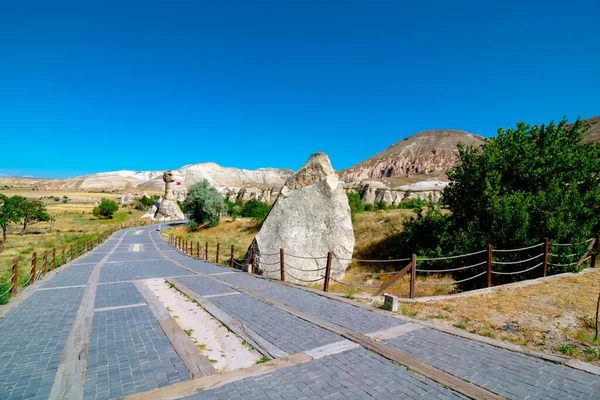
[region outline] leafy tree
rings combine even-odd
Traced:
[[[154,202],[154,199],[145,195],[143,197],[138,200],[138,202],[142,204],[143,206],[147,208],[152,206]]]
[[[241,213],[244,218],[250,218],[255,220],[262,221],[266,218],[269,213],[271,209],[271,205],[254,199],[252,199],[247,202],[244,205]]]
[[[19,208],[21,215],[23,227],[22,228],[22,234],[26,232],[27,227],[32,224],[40,222],[44,222],[52,220],[51,216],[47,211],[45,206],[43,202],[39,200],[28,200],[24,198],[19,196],[14,196],[17,197],[16,202],[16,206]]]
[[[109,219],[113,219],[114,214],[119,208],[118,204],[114,201],[109,199],[102,199],[99,205],[93,209],[93,215],[99,218]]]
[[[225,199],[226,208],[227,210],[227,214],[231,216],[234,221],[239,217],[241,216],[243,208],[243,204],[242,204],[238,202],[233,202],[227,199]]]
[[[7,230],[10,223],[18,223],[22,217],[22,213],[19,204],[26,199],[25,198],[18,196],[9,197],[0,193],[0,227],[2,228],[3,234],[2,242],[0,244],[0,251],[2,251],[2,245],[6,242],[7,238]]]
[[[189,190],[187,197],[183,204],[185,209],[189,214],[189,219],[198,224],[206,223],[210,226],[217,226],[220,222],[220,215],[225,209],[225,204],[223,196],[214,188],[210,184],[207,179],[192,185]]]
[[[558,124],[528,126],[524,123],[518,123],[516,129],[499,129],[498,136],[487,140],[481,148],[459,145],[458,164],[447,173],[451,184],[443,192],[443,204],[452,214],[442,215],[437,208],[406,222],[405,233],[400,235],[398,246],[405,251],[415,251],[428,256],[458,254],[482,249],[488,242],[495,248],[519,248],[541,243],[547,236],[553,243],[577,243],[577,246],[558,248],[552,250],[564,257],[555,263],[571,264],[566,253],[577,253],[580,257],[585,249],[585,240],[595,234],[600,226],[600,147],[594,143],[582,143],[585,128],[581,119],[568,129],[565,119]],[[551,273],[574,271],[580,267],[569,265],[565,267],[548,267]],[[523,258],[523,254],[505,254],[503,261]],[[497,265],[496,270],[513,267]]]
[[[397,208],[402,209],[418,209],[423,207],[427,205],[429,203],[425,201],[418,198],[413,198],[409,200],[408,201],[399,203],[397,207]]]
[[[62,199],[63,203],[67,204],[65,203],[68,203],[70,201],[69,197],[65,196],[63,196],[63,201]]]
[[[363,213],[365,210],[365,208],[358,193],[347,192],[348,202],[350,207],[352,219],[354,222],[354,218],[356,214]]]
[[[376,211],[389,209],[385,201],[381,200],[374,202],[374,210]]]

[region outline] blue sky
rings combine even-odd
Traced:
[[[175,168],[191,163],[210,162],[243,168],[278,167],[299,168],[313,151],[327,151],[336,170],[346,168],[421,130],[454,128],[488,136],[521,120],[531,123],[600,115],[600,50],[600,1],[546,1],[266,1],[59,1],[3,1],[0,13],[0,174],[61,177],[121,169],[144,170]]]

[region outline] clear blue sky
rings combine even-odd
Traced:
[[[297,169],[315,151],[327,151],[336,170],[347,167],[420,130],[454,128],[488,136],[521,120],[531,123],[600,115],[600,1],[542,1],[286,1],[59,1],[3,1],[0,9],[0,173],[56,177],[122,169],[143,170],[175,168],[191,163],[210,162],[243,168],[282,167]]]

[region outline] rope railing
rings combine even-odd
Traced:
[[[480,250],[482,251],[477,251],[475,252],[458,255],[442,257],[428,258],[421,258],[417,257],[417,261],[439,261],[467,257],[475,255],[482,254],[487,252],[487,250]]]
[[[363,288],[368,289],[378,289],[382,286],[378,285],[366,285],[351,283],[340,281],[332,277],[330,279],[335,282],[344,286],[355,287]],[[407,280],[407,281],[394,282],[391,286],[404,284],[409,283],[411,282]]]
[[[301,259],[305,259],[318,260],[325,259],[329,258],[327,256],[323,257],[311,257],[295,255],[287,253],[285,253],[285,256]]]
[[[326,267],[319,268],[313,269],[306,269],[298,268],[285,262],[284,261],[284,265],[294,270],[297,270],[305,272],[317,272],[321,271],[326,270]]]
[[[577,265],[578,263],[579,262],[575,262],[564,264],[557,264],[548,262],[547,264],[552,266],[559,267],[563,267]]]
[[[495,271],[491,270],[492,274],[501,275],[515,275],[527,272],[539,267],[543,265],[543,262],[536,265],[534,265],[534,266],[524,270],[513,272],[505,272]]]
[[[544,252],[533,257],[524,260],[512,261],[496,261],[492,260],[491,264],[498,265],[513,265],[525,263],[533,260],[538,258],[542,256],[544,256]]]
[[[1,298],[10,292],[11,292],[12,288],[13,288],[14,284],[11,284],[10,286],[4,293],[0,294],[0,298]]]
[[[451,285],[465,282],[482,276],[486,274],[488,272],[486,271],[468,278],[457,281],[445,282],[431,282],[421,281],[417,281],[415,282],[419,284],[432,285]]]
[[[483,265],[487,264],[487,260],[482,262],[478,263],[472,265],[461,267],[449,269],[435,270],[430,270],[416,269],[416,272],[429,273],[436,273],[451,272],[469,269],[477,267]]]
[[[293,275],[286,270],[287,271],[284,271],[286,275],[290,276],[293,279],[297,281],[308,283],[312,283],[320,281],[321,281],[326,278],[324,277],[320,277],[316,279],[312,280],[307,280],[298,278]]]
[[[401,262],[411,261],[411,258],[391,259],[384,259],[380,260],[370,259],[362,259],[348,258],[344,258],[336,256],[333,256],[338,260],[355,262],[364,263],[380,263]]]
[[[548,256],[561,257],[573,257],[578,255],[576,253],[568,254],[562,254],[548,253]]]
[[[536,248],[544,245],[545,243],[543,242],[541,243],[540,243],[527,247],[512,249],[494,249],[494,252],[517,252],[524,251]]]

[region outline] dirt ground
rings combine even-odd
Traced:
[[[600,339],[594,340],[596,306],[600,292],[600,268],[585,273],[560,278],[525,287],[508,289],[490,294],[478,295],[451,300],[435,301],[423,303],[400,303],[399,312],[407,316],[459,328],[474,333],[545,351],[571,356],[600,366]]]

